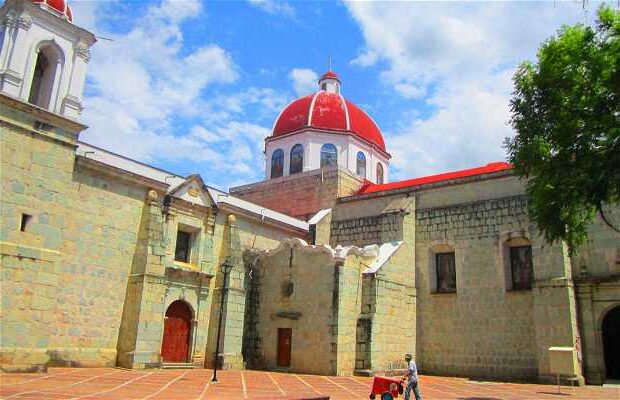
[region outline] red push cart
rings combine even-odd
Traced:
[[[375,376],[373,382],[372,389],[369,398],[374,400],[376,395],[380,395],[380,400],[393,400],[394,398],[398,398],[399,394],[403,394],[403,387],[402,380],[398,378],[383,377]]]

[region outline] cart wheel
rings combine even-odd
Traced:
[[[390,392],[386,392],[381,395],[381,400],[393,400],[394,398]]]

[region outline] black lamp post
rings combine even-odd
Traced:
[[[225,297],[227,290],[227,280],[229,274],[234,267],[230,260],[228,256],[220,267],[223,274],[223,282],[221,296],[220,310],[218,326],[217,335],[216,348],[214,356],[214,360],[213,364],[214,368],[214,373],[211,382],[216,383],[218,382],[217,378],[218,358],[220,350],[220,343],[221,329],[223,317],[224,305]]]

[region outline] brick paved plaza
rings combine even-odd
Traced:
[[[372,378],[358,377],[334,377],[251,371],[219,371],[220,382],[215,385],[209,383],[211,376],[211,370],[172,370],[132,371],[120,369],[81,369],[53,368],[48,373],[32,374],[0,374],[0,398],[4,399],[89,400],[132,399],[223,399],[248,399],[252,400],[312,398],[323,395],[335,400],[367,399]],[[476,382],[465,379],[428,376],[421,376],[422,395],[425,400],[513,400],[541,399],[620,400],[620,388],[589,386],[577,388],[563,387],[562,394],[557,394],[555,386],[527,384]]]

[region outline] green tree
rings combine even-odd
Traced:
[[[610,229],[619,230],[604,212],[605,206],[620,204],[620,12],[601,5],[595,27],[581,25],[565,26],[553,37],[544,42],[537,53],[538,63],[524,62],[518,68],[513,78],[515,87],[511,101],[511,123],[517,134],[505,140],[509,158],[518,176],[526,179],[530,199],[529,214],[548,242],[567,241],[571,253],[587,239],[587,226],[598,213]]]

